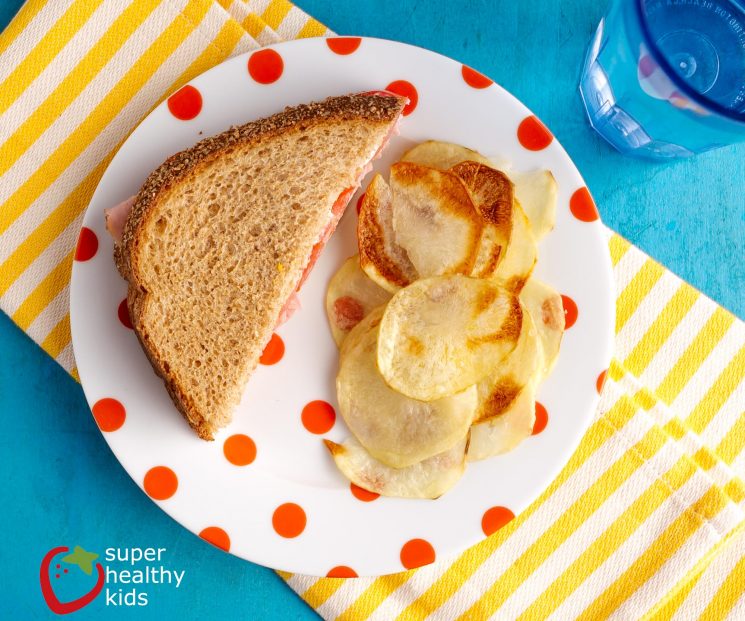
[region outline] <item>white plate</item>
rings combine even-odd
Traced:
[[[501,510],[486,511],[499,506],[518,514],[543,491],[570,457],[589,424],[599,400],[595,381],[611,360],[614,317],[612,274],[604,230],[598,219],[588,222],[575,217],[581,196],[572,197],[585,183],[557,140],[536,151],[523,147],[517,135],[530,138],[529,110],[498,85],[474,80],[461,64],[429,51],[390,41],[366,39],[351,53],[339,54],[323,39],[304,39],[271,46],[282,61],[282,75],[269,84],[258,83],[247,69],[278,59],[274,52],[250,59],[251,53],[232,58],[189,83],[201,93],[202,108],[193,120],[178,120],[164,101],[133,132],[109,165],[85,215],[83,236],[71,283],[71,324],[77,368],[89,403],[105,429],[120,426],[103,434],[125,469],[171,516],[193,532],[212,539],[243,559],[289,571],[323,576],[337,566],[349,567],[359,575],[381,575],[462,551],[483,539]],[[566,333],[557,367],[540,389],[539,399],[548,412],[548,426],[507,455],[470,465],[457,487],[436,501],[391,499],[359,500],[335,468],[320,439],[341,440],[348,434],[339,416],[330,431],[320,435],[307,431],[300,418],[305,404],[318,399],[336,405],[334,378],[339,358],[326,323],[323,301],[328,280],[344,259],[355,252],[356,197],[301,293],[302,310],[278,331],[286,346],[284,357],[274,366],[260,366],[251,378],[232,424],[209,443],[198,439],[177,412],[131,331],[119,320],[118,309],[127,291],[112,262],[113,243],[105,232],[103,211],[137,191],[149,172],[171,154],[226,128],[275,113],[286,106],[346,93],[381,89],[400,79],[415,85],[418,101],[375,169],[383,171],[410,145],[428,138],[452,141],[511,161],[515,170],[549,167],[559,185],[556,229],[541,244],[537,275],[576,302],[579,312],[576,322]],[[251,437],[257,450],[253,463],[243,466],[232,465],[224,455],[224,442],[236,433]]]

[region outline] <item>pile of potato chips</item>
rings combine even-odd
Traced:
[[[361,205],[358,224],[359,255],[349,258],[331,280],[325,305],[332,332],[341,354],[337,388],[339,410],[353,436],[341,444],[325,441],[339,470],[356,485],[382,495],[412,498],[437,498],[460,480],[468,461],[480,460],[511,450],[532,433],[535,420],[535,397],[538,384],[549,374],[557,357],[564,328],[564,313],[560,294],[530,276],[537,258],[537,241],[554,227],[557,188],[550,171],[506,174],[481,154],[454,144],[429,141],[412,148],[391,169],[388,183],[377,174],[368,187]]]

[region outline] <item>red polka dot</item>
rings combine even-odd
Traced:
[[[282,359],[285,351],[285,346],[283,341],[279,335],[274,333],[265,348],[260,358],[259,362],[264,365],[274,365]]]
[[[166,466],[157,466],[150,469],[145,475],[143,484],[146,492],[150,497],[156,500],[164,500],[173,496],[178,488],[178,480],[174,471]]]
[[[400,553],[400,559],[403,566],[407,569],[414,569],[434,562],[436,557],[434,549],[430,543],[422,539],[413,539],[404,544]]]
[[[227,533],[221,528],[215,526],[211,526],[202,530],[199,534],[201,538],[210,543],[216,547],[228,552],[230,548],[230,539]]]
[[[336,415],[333,406],[327,402],[320,400],[316,400],[307,404],[303,409],[301,415],[302,425],[310,432],[316,434],[323,434],[329,431],[335,425]]]
[[[645,55],[640,58],[639,65],[639,70],[643,77],[649,77],[656,69],[656,65],[650,56]]]
[[[362,193],[358,199],[356,206],[357,213],[359,214],[361,209],[362,203],[365,197],[365,193]]]
[[[357,578],[358,574],[351,568],[347,566],[342,565],[332,568],[326,575],[327,577],[332,578]]]
[[[354,484],[355,483],[350,483],[350,490],[353,495],[359,500],[365,502],[370,502],[380,497],[380,494],[373,492],[367,490]]]
[[[68,569],[65,568],[63,571],[63,573],[66,573],[64,574],[68,573]]]
[[[117,430],[122,427],[126,419],[126,411],[124,407],[118,400],[111,398],[104,398],[97,401],[92,408],[92,412],[97,423],[100,429],[105,432],[112,432]]]
[[[574,192],[570,200],[570,209],[572,214],[579,220],[585,222],[591,222],[597,220],[599,216],[597,208],[593,199],[586,187],[582,187]]]
[[[548,413],[545,407],[541,403],[536,401],[535,404],[535,420],[532,432],[532,435],[536,435],[542,432],[546,428],[548,421]]]
[[[273,529],[281,536],[287,538],[293,538],[299,536],[305,528],[307,521],[306,515],[303,509],[298,505],[294,503],[286,503],[279,506],[274,512],[272,518]]]
[[[517,134],[518,139],[521,145],[527,149],[533,151],[538,151],[544,149],[549,146],[553,139],[553,135],[551,133],[536,116],[532,115],[523,120],[518,127]]]
[[[601,395],[606,379],[607,373],[607,369],[599,374],[596,381],[596,389],[599,395],[600,393]]]
[[[243,466],[251,464],[255,460],[256,454],[256,446],[253,440],[248,436],[244,434],[234,434],[225,440],[223,447],[223,451],[226,458],[231,464],[238,466]]]
[[[405,80],[398,80],[390,83],[386,88],[386,90],[409,99],[402,112],[403,116],[407,116],[414,111],[418,103],[418,93],[415,87],[409,82]]]
[[[361,37],[331,37],[326,39],[326,43],[330,50],[339,55],[348,55],[356,51],[360,47],[361,41]]]
[[[120,302],[117,313],[119,320],[125,327],[129,329],[133,329],[128,309],[127,300],[126,298]]]
[[[98,240],[96,234],[90,229],[86,227],[82,227],[79,235],[75,255],[75,260],[80,261],[88,261],[96,254],[98,247]]]
[[[511,510],[503,506],[495,506],[488,509],[483,515],[481,523],[482,529],[485,535],[489,536],[510,522],[515,516]]]
[[[248,63],[248,71],[252,78],[257,82],[263,84],[270,84],[277,81],[282,75],[284,67],[282,57],[275,51],[271,49],[265,49],[254,52],[249,58]]]
[[[186,121],[193,119],[200,113],[203,104],[201,93],[194,87],[190,85],[186,85],[168,98],[167,103],[169,110],[175,118]]]
[[[575,323],[578,317],[578,309],[576,303],[569,297],[565,295],[561,295],[563,307],[565,315],[565,329],[571,328]]]
[[[493,81],[479,72],[463,64],[461,72],[464,80],[469,86],[478,89],[483,89],[493,84]]]

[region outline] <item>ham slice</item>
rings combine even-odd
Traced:
[[[293,291],[280,312],[275,328],[275,329],[285,323],[295,312],[301,308],[301,305],[297,291]]]
[[[105,222],[106,229],[113,238],[116,243],[120,243],[127,218],[136,199],[135,194],[111,208],[104,210]]]

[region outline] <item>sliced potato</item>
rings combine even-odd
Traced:
[[[528,219],[517,201],[513,201],[512,229],[508,246],[493,276],[504,283],[506,287],[518,293],[532,273],[537,257],[537,249],[535,239],[532,233]]]
[[[449,170],[457,175],[464,183],[484,224],[484,228],[475,265],[471,273],[472,276],[483,278],[491,277],[496,271],[500,260],[503,256],[509,242],[512,229],[513,207],[514,196],[512,183],[506,175],[500,171],[474,161],[463,161]]]
[[[565,325],[565,316],[561,296],[553,288],[534,278],[530,278],[525,285],[520,293],[520,300],[533,319],[539,336],[543,351],[543,360],[542,377],[549,375],[558,356]]]
[[[531,435],[535,421],[535,398],[536,382],[532,381],[522,388],[510,405],[508,409],[498,416],[493,417],[486,421],[473,425],[471,429],[471,436],[467,456],[469,461],[476,461],[504,453],[514,449],[518,444]]]
[[[358,243],[361,268],[373,281],[388,291],[394,292],[414,281],[418,275],[405,250],[397,244],[393,227],[392,194],[390,188],[380,175],[376,175],[367,188],[361,204],[358,222]]]
[[[351,432],[372,456],[386,465],[396,468],[406,467],[443,452],[465,436],[472,422],[477,402],[476,386],[470,386],[464,391],[432,401],[419,401],[405,396],[389,387],[379,373],[376,360],[378,328],[374,319],[361,326],[350,337],[350,342],[344,348],[336,384],[340,412]]]
[[[504,173],[489,166],[473,161],[463,161],[449,170],[460,178],[469,191],[479,214],[483,220],[495,225],[503,235],[506,242],[509,238],[511,227],[514,188],[512,182]]]
[[[477,256],[483,225],[482,221],[463,182],[455,174],[407,162],[398,162],[391,167],[390,184],[393,195],[393,226],[396,242],[406,251],[420,278],[456,273],[467,274],[471,272]]]
[[[356,325],[375,308],[387,302],[392,294],[370,279],[361,269],[359,263],[359,257],[356,255],[347,259],[329,282],[325,301],[327,315],[333,338],[339,347],[351,329]]]
[[[453,275],[421,279],[394,295],[386,307],[381,321],[377,352],[378,367],[385,381],[395,390],[415,399],[430,401],[462,391],[492,372],[500,361],[516,347],[522,325],[522,309],[516,295],[492,280],[476,279],[460,275]]]
[[[347,479],[366,490],[386,496],[406,498],[437,498],[454,486],[461,477],[465,469],[465,456],[468,445],[467,438],[462,439],[448,450],[423,461],[404,468],[391,468],[374,459],[354,438],[349,438],[341,445],[328,440],[324,441],[338,468]]]
[[[502,415],[511,408],[522,392],[525,386],[541,375],[543,368],[543,351],[539,335],[533,320],[528,312],[523,312],[520,336],[516,347],[498,366],[493,373],[488,375],[477,384],[478,404],[474,423],[480,423]]]
[[[340,364],[347,350],[352,347],[357,347],[362,339],[366,337],[367,333],[374,330],[376,331],[381,322],[383,314],[385,310],[385,305],[381,305],[373,310],[366,316],[351,330],[343,341],[340,347]]]
[[[461,162],[469,160],[489,166],[495,165],[492,161],[475,151],[456,144],[431,140],[419,144],[409,150],[402,156],[401,161],[406,162],[411,162],[443,170],[447,170]]]
[[[470,275],[474,277],[485,278],[492,277],[496,270],[500,261],[503,256],[507,246],[503,241],[499,232],[494,226],[487,223],[484,226],[474,266],[471,271]]]
[[[535,170],[518,174],[514,172],[509,175],[514,184],[515,196],[526,214],[535,237],[538,241],[554,228],[555,222],[558,186],[550,170]]]

